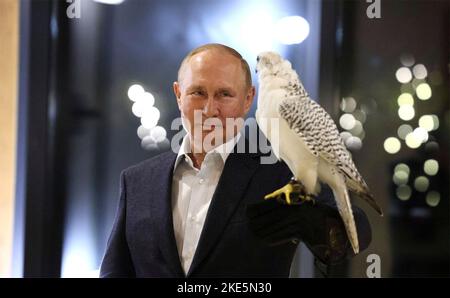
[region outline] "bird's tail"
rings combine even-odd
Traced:
[[[373,196],[369,191],[365,192],[358,192],[357,195],[363,199],[373,208],[378,212],[380,216],[383,216],[384,214],[382,208],[378,205]]]
[[[341,185],[338,185],[337,189],[332,188],[336,201],[339,212],[344,223],[345,229],[351,245],[355,254],[359,254],[359,244],[357,232],[349,195],[345,184]]]
[[[363,179],[361,177],[358,184],[355,180],[350,179],[346,180],[347,185],[350,190],[351,191],[355,193],[356,195],[364,200],[374,209],[382,216],[383,216],[383,212],[381,208],[377,203],[375,199],[371,193],[367,185]]]

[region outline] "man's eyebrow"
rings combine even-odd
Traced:
[[[193,86],[189,86],[187,89],[188,91],[195,90],[204,90],[204,87],[200,85],[191,85]]]
[[[226,92],[235,93],[235,90],[231,87],[221,87],[223,88],[219,88],[218,91],[219,92]]]

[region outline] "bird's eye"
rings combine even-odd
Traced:
[[[257,62],[261,61],[260,60],[260,56],[257,56]]]

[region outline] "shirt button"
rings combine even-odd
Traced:
[[[193,221],[197,220],[196,219],[196,216],[194,215],[193,215],[189,218]]]
[[[202,177],[199,181],[200,185],[201,184],[205,181],[204,180]]]

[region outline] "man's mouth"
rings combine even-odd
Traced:
[[[210,125],[198,124],[194,126],[196,127],[196,128],[204,130],[213,130],[218,128],[222,128],[223,126],[224,125],[208,124]]]
[[[209,125],[207,126],[201,126],[202,130],[205,131],[212,131],[217,129],[221,129],[223,127],[220,125]]]

